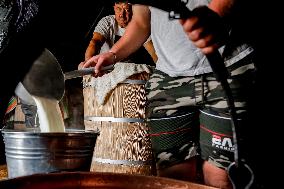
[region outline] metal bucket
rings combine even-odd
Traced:
[[[2,134],[4,139],[6,159],[8,171],[8,177],[10,178],[38,173],[45,173],[65,171],[89,171],[91,164],[94,148],[98,134],[99,133],[94,131],[74,130],[70,130],[63,133],[46,133],[23,131],[7,130],[3,129]]]

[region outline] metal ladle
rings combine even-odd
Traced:
[[[65,84],[65,80],[81,77],[85,75],[89,75],[94,73],[95,69],[94,67],[86,68],[79,70],[70,71],[63,74],[61,67],[54,55],[46,48],[33,64],[31,68],[25,77],[22,83],[20,82],[16,88],[15,93],[21,98],[26,100],[30,104],[36,105],[30,95],[52,99],[56,99],[56,100],[60,101],[64,94]],[[101,71],[109,71],[113,69],[115,65],[109,65],[102,68],[101,67]]]
[[[64,94],[65,88],[64,75],[62,71],[61,67],[54,55],[47,49],[44,49],[44,50],[41,54],[34,62],[31,68],[27,74],[26,75],[22,83],[23,83],[24,88],[30,93],[30,95],[52,99],[56,99],[56,100],[60,101]],[[18,95],[22,95],[21,94],[20,90]],[[16,88],[16,92],[17,94],[17,90]]]
[[[26,108],[22,109],[25,115],[25,119],[26,125],[32,126],[32,127],[36,126],[37,121],[36,120],[36,112],[32,111],[33,107],[37,105],[33,96],[38,97],[42,97],[54,100],[55,101],[60,101],[64,94],[65,87],[64,76],[62,72],[61,68],[57,60],[54,56],[48,49],[44,49],[37,59],[33,63],[30,69],[24,78],[23,81],[18,84],[15,90],[15,94],[20,98],[21,103],[30,108],[26,109]],[[34,121],[27,121],[32,120]]]

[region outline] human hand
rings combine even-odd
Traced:
[[[78,66],[78,70],[82,69],[84,64],[85,64],[86,61],[81,62]]]
[[[115,63],[115,58],[113,53],[109,52],[105,52],[105,53],[100,54],[92,57],[86,61],[81,63],[79,65],[81,64],[82,67],[81,68],[95,67],[95,71],[94,75],[95,77],[101,75],[101,70],[102,66],[105,66],[110,65]]]
[[[195,8],[192,12],[192,16],[189,18],[185,19],[181,19],[180,22],[182,25],[184,30],[191,41],[206,55],[210,54],[214,52],[222,45],[227,38],[229,33],[227,28],[225,26],[221,17],[216,13],[210,9],[206,6],[202,6],[202,7]]]

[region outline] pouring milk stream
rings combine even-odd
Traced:
[[[49,50],[45,49],[39,57],[35,61],[29,72],[28,72],[23,81],[23,86],[24,90],[19,90],[18,85],[15,92],[18,96],[23,96],[30,100],[32,104],[37,105],[37,111],[39,119],[40,128],[41,132],[65,132],[65,128],[63,118],[59,106],[59,102],[64,94],[65,84],[64,79],[64,75],[59,64],[56,59],[53,55]],[[26,90],[26,92],[21,92]]]

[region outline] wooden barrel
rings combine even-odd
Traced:
[[[104,105],[98,105],[98,104],[95,98],[95,90],[91,87],[86,87],[83,89],[84,103],[84,119],[85,129],[90,130],[98,130],[100,131],[95,148],[91,167],[91,171],[96,172],[105,172],[124,173],[146,175],[155,175],[155,170],[153,166],[151,144],[148,134],[148,128],[145,122],[145,106],[146,102],[145,89],[145,84],[149,77],[149,73],[143,72],[142,73],[133,75],[123,82],[118,84],[108,97]],[[84,76],[84,82],[90,82],[90,76]]]

